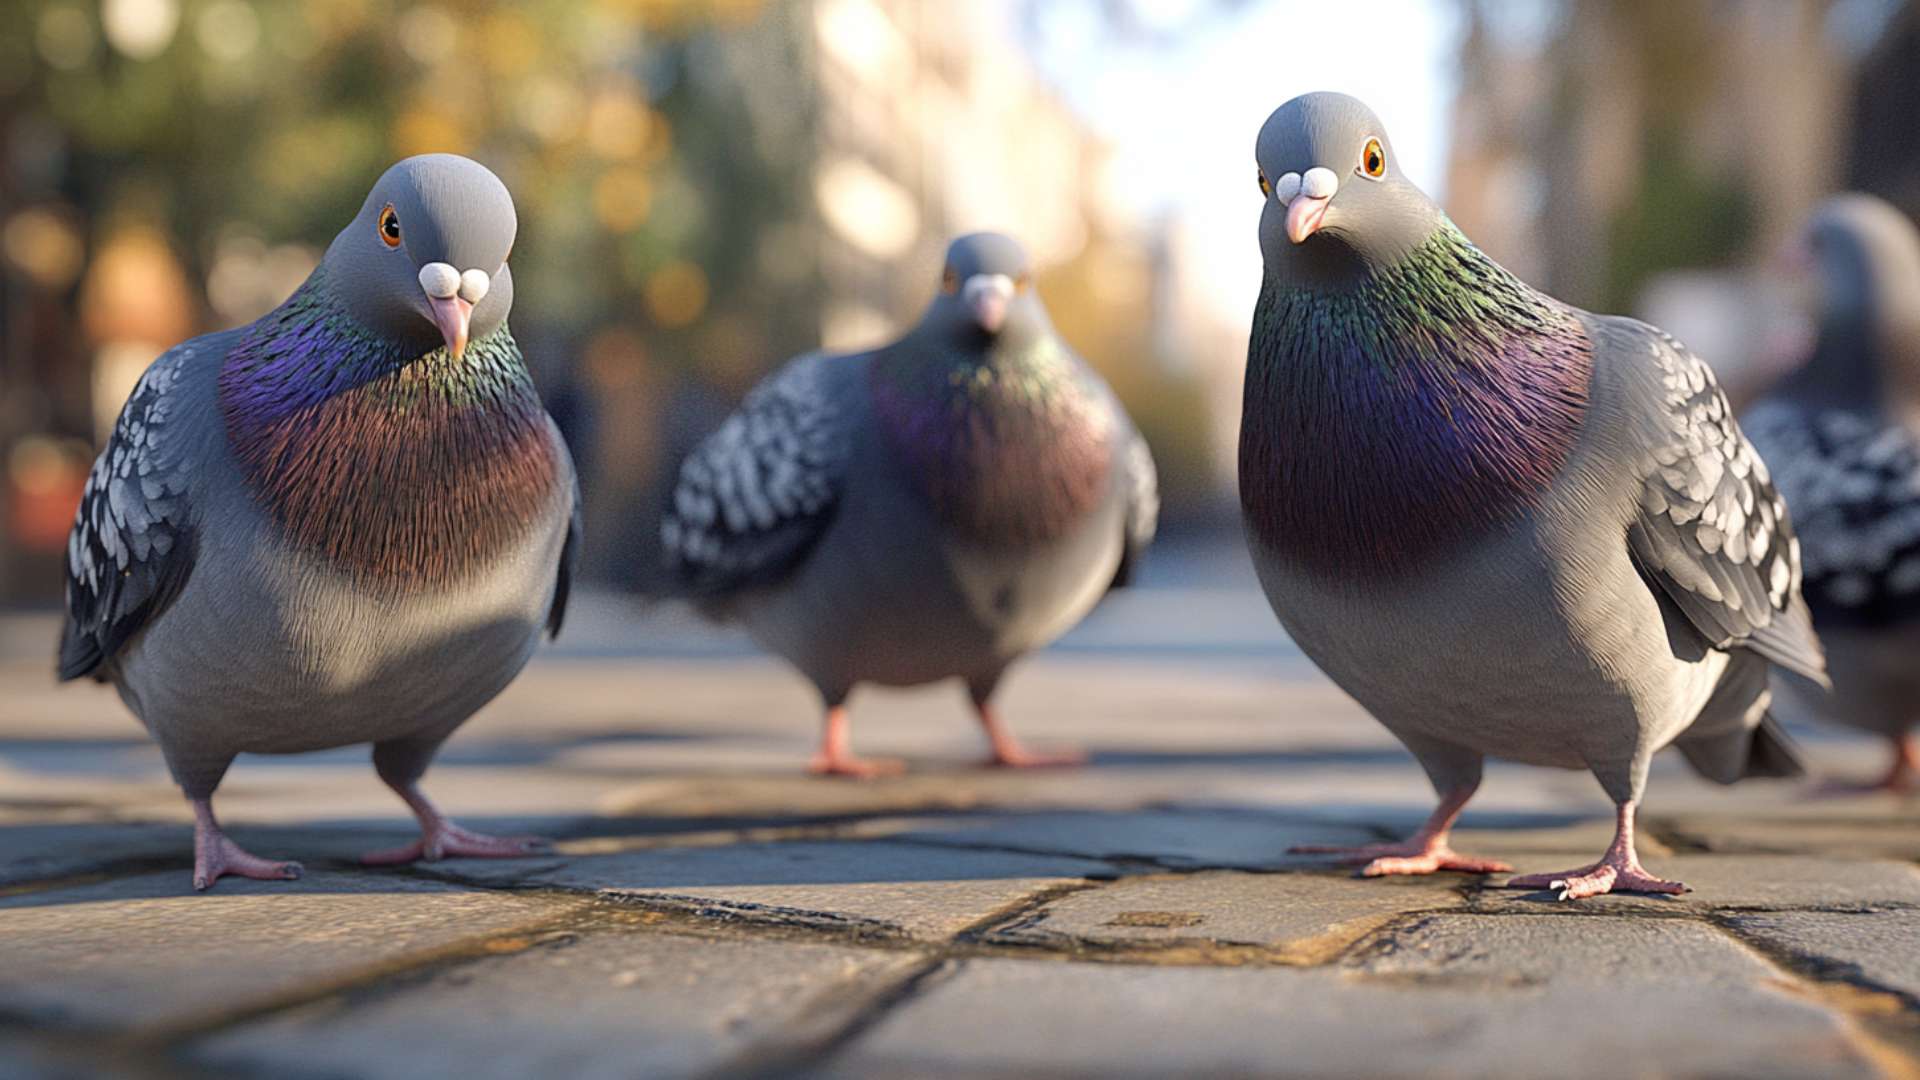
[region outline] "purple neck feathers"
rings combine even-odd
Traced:
[[[1116,442],[1114,418],[1105,398],[1058,340],[1048,336],[1014,349],[977,355],[909,339],[877,355],[871,369],[870,387],[882,430],[944,526],[981,545],[1015,547],[1046,543],[1063,537],[1099,505],[1107,491]]]
[[[1317,573],[1351,578],[1401,575],[1475,537],[1512,522],[1548,488],[1569,456],[1585,414],[1592,368],[1591,344],[1576,313],[1525,285],[1485,256],[1449,224],[1399,266],[1377,273],[1350,292],[1320,292],[1266,281],[1255,317],[1246,383],[1240,457],[1240,489],[1250,528],[1262,546]]]
[[[251,327],[225,360],[219,379],[219,398],[229,444],[254,493],[291,542],[368,589],[403,594],[457,584],[509,552],[550,506],[560,479],[559,448],[516,346],[505,327],[470,346],[458,362],[442,347],[420,355],[377,338],[349,318],[332,299],[319,271],[287,302]]]

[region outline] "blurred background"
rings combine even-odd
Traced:
[[[684,452],[773,364],[804,349],[874,344],[911,322],[935,287],[947,237],[985,226],[1018,234],[1039,260],[1038,286],[1064,335],[1112,380],[1157,451],[1171,546],[1223,552],[1237,531],[1231,473],[1246,329],[1259,278],[1252,137],[1269,110],[1297,92],[1337,88],[1365,97],[1390,125],[1402,165],[1492,254],[1535,283],[1579,305],[1644,314],[1677,332],[1732,379],[1768,336],[1766,259],[1819,197],[1852,186],[1920,212],[1920,11],[1895,0],[1410,0],[1380,4],[1241,0],[538,0],[258,0],[0,0],[0,605],[57,604],[61,553],[87,467],[133,382],[154,356],[185,337],[257,318],[297,286],[387,163],[411,153],[454,150],[501,174],[520,207],[512,323],[581,467],[589,507],[584,573],[606,587],[647,585],[662,486]]]

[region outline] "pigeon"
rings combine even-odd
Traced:
[[[1828,652],[1834,687],[1832,696],[1814,695],[1794,686],[1793,702],[1822,719],[1874,733],[1892,743],[1892,762],[1886,774],[1870,784],[1830,784],[1828,791],[1913,791],[1920,786],[1920,743],[1913,734],[1920,712],[1920,529],[1920,233],[1897,209],[1869,195],[1839,195],[1818,209],[1791,249],[1798,264],[1815,275],[1818,315],[1812,350],[1801,367],[1749,409],[1743,425],[1775,471],[1778,487],[1794,506],[1805,557],[1805,596]]]
[[[990,700],[1010,664],[1074,626],[1110,589],[1129,581],[1155,530],[1158,506],[1153,457],[1110,389],[1057,335],[1034,288],[1028,255],[1004,234],[976,233],[953,240],[947,252],[938,292],[915,327],[892,344],[853,354],[810,353],[791,360],[751,391],[740,408],[684,460],[660,531],[674,588],[710,617],[739,622],[761,646],[789,661],[815,685],[825,706],[824,736],[810,767],[817,773],[867,778],[901,771],[901,762],[858,758],[851,752],[845,702],[856,684],[916,685],[956,677],[964,681],[999,766],[1069,765],[1080,755],[1028,751],[1005,729]]]
[[[313,273],[285,302],[253,323],[189,340],[158,357],[137,383],[87,481],[66,553],[66,609],[57,676],[110,683],[154,737],[195,815],[194,887],[203,891],[224,875],[293,880],[302,867],[249,854],[223,832],[211,805],[214,792],[237,753],[285,754],[370,742],[375,770],[420,820],[422,838],[403,848],[366,855],[366,863],[527,854],[541,842],[471,833],[442,816],[418,785],[443,740],[518,674],[543,632],[558,633],[565,611],[580,524],[573,466],[506,325],[514,287],[506,262],[517,226],[509,191],[483,166],[455,155],[403,159],[383,174]]]
[[[1251,328],[1238,477],[1250,549],[1271,608],[1302,651],[1411,750],[1440,796],[1437,810],[1409,841],[1327,851],[1364,864],[1363,875],[1509,871],[1505,863],[1453,852],[1448,831],[1480,783],[1485,757],[1590,771],[1616,806],[1616,836],[1600,860],[1578,869],[1517,877],[1506,883],[1577,899],[1614,891],[1685,892],[1644,869],[1634,847],[1634,819],[1654,751],[1674,743],[1697,771],[1718,782],[1802,773],[1797,754],[1769,713],[1771,668],[1824,680],[1824,660],[1800,592],[1799,552],[1785,506],[1706,365],[1666,333],[1631,319],[1586,313],[1533,289],[1481,252],[1402,171],[1383,124],[1356,98],[1316,92],[1290,100],[1269,116],[1257,138],[1264,277]]]

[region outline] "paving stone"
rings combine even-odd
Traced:
[[[1047,890],[1078,884],[1088,876],[1112,876],[1116,871],[1108,864],[1070,857],[975,851],[879,841],[794,842],[705,847],[656,847],[566,859],[529,873],[525,868],[503,868],[482,860],[448,861],[431,871],[468,882],[489,883],[501,880],[693,907],[714,916],[943,940],[990,916]]]
[[[1302,844],[1358,844],[1375,839],[1371,831],[1349,825],[1268,819],[1253,816],[1171,811],[1037,811],[865,822],[859,834],[922,843],[1080,855],[1088,858],[1149,861],[1170,868],[1227,868],[1270,869],[1309,863],[1308,857],[1287,854],[1290,847]]]
[[[1856,805],[1852,816],[1844,818],[1728,818],[1686,817],[1665,824],[1669,834],[1715,853],[1773,853],[1920,860],[1920,816],[1899,812],[1890,799],[1879,813],[1861,812]]]
[[[1516,985],[1670,983],[1677,986],[1746,987],[1771,976],[1768,964],[1705,921],[1602,916],[1562,923],[1553,915],[1442,913],[1422,916],[1385,933],[1344,960],[1344,969],[1375,975],[1457,983],[1490,982]]]
[[[960,961],[817,1071],[835,1077],[1283,1075],[1484,1077],[1686,1075],[1770,1077],[1879,1075],[1840,1016],[1778,988],[1772,970],[1736,943],[1704,926],[1696,934],[1658,939],[1683,950],[1666,964],[1620,960],[1603,932],[1571,950],[1576,956],[1614,958],[1598,971],[1572,965],[1543,978],[1499,978],[1497,964],[1486,965],[1476,977],[1453,980],[1314,968],[1199,968],[988,959]],[[1574,920],[1540,920],[1540,929],[1505,943],[1552,949]],[[1503,939],[1496,927],[1481,940],[1489,950]]]
[[[1615,824],[1610,812],[1606,817],[1592,817],[1556,826],[1532,827],[1523,822],[1511,827],[1487,827],[1477,822],[1455,830],[1451,841],[1457,850],[1473,855],[1498,858],[1511,862],[1532,864],[1542,859],[1564,858],[1568,852],[1592,852],[1583,861],[1591,861],[1608,847],[1615,834]],[[1649,828],[1643,828],[1636,842],[1642,858],[1662,858],[1674,852]]]
[[[712,1069],[764,1039],[822,1037],[836,1030],[918,958],[909,954],[810,943],[715,940],[643,932],[593,933],[459,966],[389,993],[303,1007],[211,1036],[185,1050],[195,1064],[279,1076],[423,1077],[458,1076],[621,1078],[688,1076]]]
[[[1742,914],[1728,918],[1727,925],[1736,933],[1790,959],[1796,966],[1804,966],[1821,978],[1847,980],[1898,993],[1920,1005],[1920,910],[1866,910],[1846,912],[1795,912]]]
[[[1495,911],[1538,911],[1542,908],[1578,909],[1579,914],[1658,910],[1707,911],[1733,909],[1844,908],[1874,905],[1920,905],[1920,868],[1894,861],[1760,855],[1680,855],[1646,859],[1649,872],[1682,881],[1695,891],[1679,896],[1610,894],[1570,903],[1559,901],[1545,890],[1506,889],[1501,876],[1490,878],[1490,886],[1474,895],[1472,903],[1476,909]],[[1538,855],[1516,863],[1517,874],[1571,869],[1597,858],[1599,850]]]
[[[209,897],[187,897],[189,815],[151,743],[108,688],[53,685],[45,666],[53,620],[0,621],[0,1075],[87,1075],[102,1030],[243,1020],[188,1045],[185,1066],[258,1073],[687,1074],[780,1064],[779,1050],[835,1031],[959,930],[989,924],[988,942],[1027,951],[954,961],[859,1035],[825,1071],[852,1075],[1519,1074],[1849,1075],[1865,1067],[1827,993],[1788,969],[1918,996],[1909,940],[1920,939],[1920,820],[1893,800],[1804,801],[1793,784],[1706,784],[1669,753],[1656,759],[1641,848],[1653,867],[1700,890],[1680,900],[1618,896],[1565,905],[1461,875],[1365,881],[1283,853],[1293,843],[1349,843],[1407,834],[1434,800],[1416,764],[1385,730],[1272,636],[1271,616],[1244,580],[1235,590],[1184,589],[1116,598],[1065,645],[1017,668],[999,702],[1023,740],[1087,747],[1093,760],[1081,770],[984,770],[980,734],[955,686],[859,694],[854,737],[862,753],[908,757],[913,773],[870,784],[813,779],[801,772],[817,732],[817,704],[803,679],[730,634],[634,615],[613,598],[584,595],[568,636],[452,740],[426,785],[466,825],[561,836],[558,854],[516,861],[455,860],[395,873],[346,871],[350,855],[410,839],[415,827],[369,769],[365,748],[240,761],[221,792],[221,813],[248,847],[309,864],[303,883],[222,882]],[[1589,862],[1611,838],[1611,808],[1586,773],[1495,764],[1455,838],[1458,847],[1541,871]],[[1807,748],[1821,767],[1862,776],[1878,764],[1878,746],[1814,732]],[[611,910],[549,890],[646,901]]]
[[[1270,950],[1274,959],[1304,962],[1321,962],[1392,919],[1412,911],[1456,907],[1463,902],[1455,875],[1358,881],[1346,875],[1211,873],[1128,878],[1100,888],[1065,895],[1019,923],[994,933],[993,940],[1060,947],[1147,947],[1163,950],[1171,946],[1240,945]]]
[[[249,1002],[321,986],[326,982],[555,918],[571,906],[531,897],[478,892],[398,874],[310,872],[296,883],[223,879],[208,893],[195,895],[185,868],[60,889],[16,894],[0,901],[0,1014],[29,1015],[60,1027],[103,1028],[162,1025],[224,1012]]]
[[[1277,759],[1267,769],[1212,775],[1204,786],[1190,786],[1172,805],[1196,809],[1234,808],[1268,810],[1290,818],[1366,824],[1394,837],[1409,834],[1430,816],[1436,796],[1418,764],[1380,728],[1382,742],[1368,747],[1321,748],[1317,753],[1301,751],[1295,760]],[[1611,808],[1589,776],[1570,771],[1488,763],[1487,780],[1462,817],[1464,828],[1563,825],[1577,820],[1611,818]]]
[[[25,883],[89,873],[116,866],[177,862],[183,869],[191,864],[192,829],[183,825],[136,822],[114,823],[0,823],[0,889]]]
[[[65,1057],[55,1048],[31,1042],[24,1038],[14,1038],[0,1035],[0,1075],[10,1080],[77,1080],[98,1075],[98,1070],[88,1062]]]

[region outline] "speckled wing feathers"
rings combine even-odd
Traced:
[[[1863,627],[1881,627],[1920,619],[1920,443],[1907,428],[1852,411],[1834,408],[1814,410],[1780,401],[1768,401],[1753,410],[1744,425],[1774,464],[1780,489],[1790,501],[1804,547],[1806,598],[1821,618]]]
[[[1824,659],[1800,593],[1800,551],[1784,501],[1773,486],[1766,467],[1738,427],[1727,400],[1707,366],[1667,334],[1630,320],[1608,319],[1603,321],[1613,348],[1650,355],[1660,378],[1664,408],[1643,466],[1639,513],[1628,531],[1631,550],[1638,563],[1714,647],[1746,647],[1803,676],[1825,682]]]
[[[63,681],[91,674],[165,607],[187,580],[193,565],[193,538],[188,511],[188,467],[178,458],[178,432],[171,427],[181,373],[195,349],[189,342],[162,355],[143,376],[126,403],[106,446],[90,471],[67,550],[67,612],[58,661],[58,675]]]
[[[662,541],[675,574],[695,594],[716,594],[773,583],[793,567],[819,537],[837,504],[846,468],[847,445],[844,410],[831,398],[828,366],[851,361],[819,353],[797,358],[749,394],[740,408],[686,458],[662,525]]]

